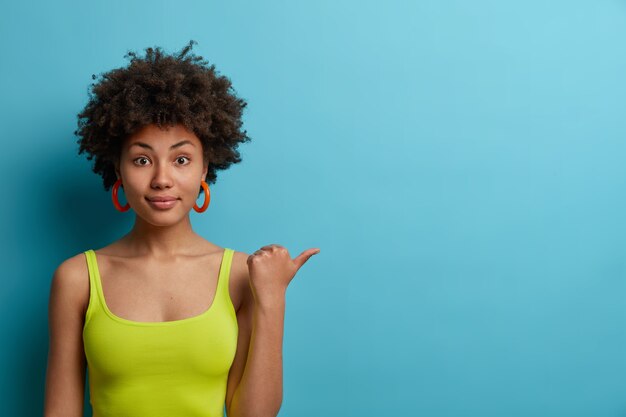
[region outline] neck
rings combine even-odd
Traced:
[[[139,216],[135,216],[135,222],[133,228],[123,239],[129,251],[137,256],[149,256],[154,258],[167,259],[192,252],[194,247],[199,247],[198,243],[199,236],[193,231],[189,216],[185,216],[179,223],[163,226],[155,225],[147,222]]]

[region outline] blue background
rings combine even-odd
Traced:
[[[63,260],[87,249],[101,247],[122,236],[132,225],[133,212],[118,213],[84,155],[77,156],[76,115],[86,103],[91,75],[128,64],[123,54],[156,45],[176,52],[194,38],[194,50],[232,80],[236,92],[249,102],[243,121],[252,141],[240,147],[244,161],[219,174],[207,213],[191,213],[195,230],[214,243],[250,253],[271,242],[286,245],[293,257],[311,246],[322,249],[300,271],[288,289],[284,345],[284,400],[280,416],[626,416],[626,256],[626,123],[624,102],[626,97],[626,1],[490,1],[486,0],[253,2],[163,1],[118,1],[6,3],[0,16],[0,123],[3,161],[1,335],[1,385],[3,416],[38,416],[42,415],[47,347],[47,305],[52,272]]]

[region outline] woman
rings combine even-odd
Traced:
[[[92,85],[89,102],[79,116],[79,153],[87,152],[89,161],[95,157],[93,171],[102,176],[105,190],[112,189],[113,204],[121,213],[132,208],[136,215],[132,231],[111,244],[95,251],[90,249],[62,262],[52,278],[49,305],[50,341],[45,393],[45,416],[82,417],[86,367],[89,375],[90,402],[96,417],[186,417],[222,417],[225,406],[228,417],[276,416],[282,401],[282,343],[286,288],[301,266],[320,249],[308,249],[292,260],[284,246],[266,245],[250,255],[211,243],[192,231],[189,215],[191,208],[202,214],[211,201],[208,183],[215,183],[216,171],[241,161],[237,146],[250,139],[242,129],[241,115],[247,103],[234,94],[229,80],[190,52],[194,40],[175,56],[165,55],[160,48],[147,48],[143,59],[130,52],[130,66],[108,71],[98,83]],[[121,187],[127,202],[122,206],[118,192]],[[201,207],[195,202],[201,192],[205,197]]]

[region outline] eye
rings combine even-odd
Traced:
[[[176,159],[178,160],[182,159],[186,159],[190,161],[190,158],[186,156],[180,156]],[[188,163],[186,164],[180,164],[183,165],[187,165]]]
[[[133,160],[133,162],[135,162],[139,160],[149,160],[145,157],[139,157]],[[136,165],[144,166],[146,164],[140,164],[142,163]]]

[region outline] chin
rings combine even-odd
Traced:
[[[183,221],[186,217],[185,215],[181,215],[180,211],[169,210],[169,211],[164,210],[164,211],[153,210],[149,209],[148,211],[143,213],[137,214],[143,221],[150,224],[154,226],[171,226]]]

